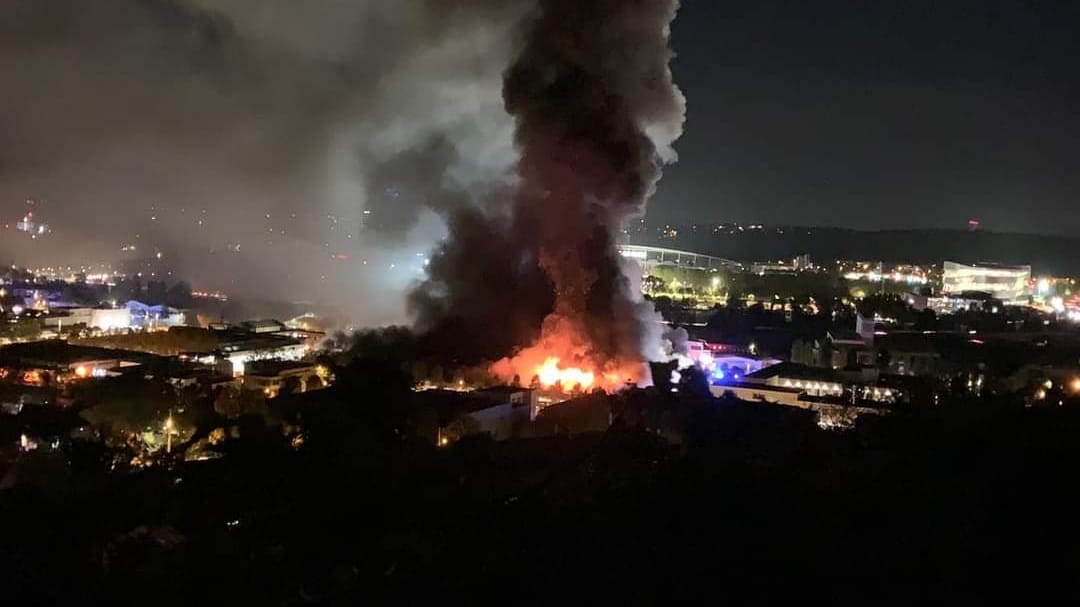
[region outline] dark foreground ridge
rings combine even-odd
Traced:
[[[99,468],[102,453],[73,451],[62,461],[38,460],[17,470],[21,483],[0,493],[0,574],[6,594],[49,604],[222,604],[308,605],[430,600],[453,603],[490,597],[525,603],[591,596],[658,603],[704,596],[773,598],[790,593],[870,600],[933,597],[932,603],[996,596],[999,582],[1021,585],[1040,578],[1040,590],[1070,578],[1075,566],[1078,502],[1072,484],[1080,454],[1080,411],[1065,407],[1046,410],[957,407],[864,420],[850,433],[823,432],[808,412],[759,404],[653,392],[605,398],[616,416],[607,432],[500,442],[473,437],[441,449],[409,436],[399,417],[378,406],[403,395],[371,387],[364,393],[322,392],[302,403],[303,444],[256,418],[243,418],[225,457],[208,462],[181,463],[120,475]]]

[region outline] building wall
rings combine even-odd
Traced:
[[[70,327],[81,324],[89,327],[103,330],[124,329],[129,328],[132,323],[132,317],[130,311],[124,308],[111,309],[78,308],[70,310],[68,316],[55,316],[44,319],[43,325],[50,328]]]
[[[767,389],[768,386],[754,387],[713,385],[710,389],[713,395],[719,398],[728,394],[744,401],[774,404],[799,408],[817,412],[820,419],[824,417],[837,418],[847,418],[851,420],[860,415],[883,415],[882,411],[874,408],[805,401],[800,399],[798,393]]]
[[[476,424],[480,433],[488,433],[496,440],[507,440],[520,435],[520,429],[530,423],[531,413],[530,408],[525,406],[515,406],[512,402],[485,409],[468,414]]]
[[[315,367],[305,368],[285,371],[272,376],[264,376],[246,375],[243,379],[243,386],[245,390],[261,391],[269,398],[277,397],[282,389],[290,378],[295,378],[299,383],[299,392],[302,393],[312,389],[316,386],[323,387],[322,380],[318,377]]]
[[[121,307],[120,309],[93,309],[91,320],[88,326],[102,330],[125,329],[130,327],[132,323],[132,317],[130,311]]]
[[[302,344],[291,344],[275,348],[260,350],[239,350],[228,354],[224,362],[228,362],[230,366],[221,365],[221,371],[237,377],[244,376],[247,363],[262,360],[279,360],[292,361],[301,360],[307,353],[307,347]]]
[[[754,402],[764,402],[804,408],[809,408],[809,403],[800,400],[798,392],[775,390],[766,385],[749,387],[741,386],[712,385],[709,390],[717,398],[730,395],[742,400]]]

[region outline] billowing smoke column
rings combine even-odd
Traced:
[[[437,330],[456,325],[459,335],[485,341],[506,356],[491,368],[503,379],[586,388],[642,380],[645,359],[656,355],[659,342],[652,309],[631,286],[615,246],[616,236],[629,220],[642,214],[661,174],[660,165],[675,158],[670,146],[681,132],[686,104],[670,73],[669,27],[678,7],[678,0],[539,0],[534,17],[526,21],[523,46],[505,74],[503,93],[506,109],[516,120],[515,140],[520,156],[510,209],[490,204],[488,212],[464,211],[451,223],[451,235],[433,260],[429,280],[413,294],[412,303],[422,327]]]

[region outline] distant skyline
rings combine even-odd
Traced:
[[[1080,3],[1005,0],[897,1],[817,0],[813,2],[762,0],[746,3],[685,0],[674,29],[675,77],[689,99],[687,130],[677,146],[681,162],[668,169],[648,215],[653,222],[739,221],[862,228],[965,228],[969,219],[978,218],[985,230],[1080,234],[1080,115],[1080,87],[1075,66],[1080,63]]]
[[[47,239],[0,231],[0,261],[31,265],[119,262],[156,254],[202,289],[333,302],[361,311],[357,319],[371,324],[403,317],[400,295],[424,275],[426,259],[447,231],[442,217],[464,201],[480,209],[505,208],[515,161],[515,121],[506,111],[503,75],[515,57],[518,27],[535,0],[353,0],[114,0],[8,0],[0,3],[0,78],[14,94],[0,97],[0,221],[16,223],[36,198],[35,218],[52,226]],[[1080,3],[1018,0],[884,1],[684,0],[672,31],[674,80],[688,99],[686,128],[666,127],[681,161],[667,167],[647,215],[653,224],[731,222],[859,228],[963,228],[975,217],[986,231],[1080,235],[1080,173],[1073,169],[1080,152],[1080,95],[1075,66],[1080,63]]]

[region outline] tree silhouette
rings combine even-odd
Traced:
[[[186,308],[191,306],[192,302],[191,286],[185,281],[180,281],[170,286],[165,297],[165,303],[172,307],[179,308]]]
[[[302,393],[303,386],[300,378],[295,376],[289,376],[284,380],[278,394],[286,395]]]

